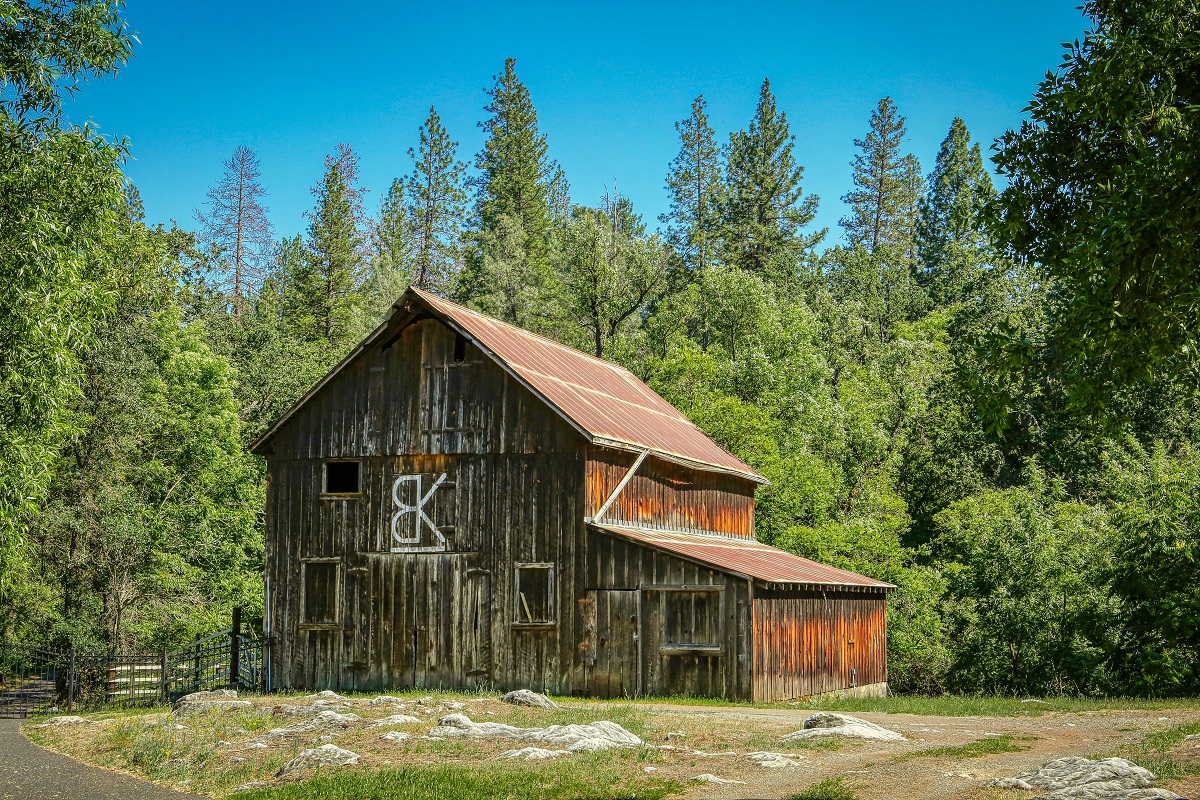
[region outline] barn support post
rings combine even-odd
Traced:
[[[237,690],[239,681],[240,646],[241,626],[241,607],[233,607],[232,618],[230,654],[229,688]]]

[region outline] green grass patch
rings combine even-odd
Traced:
[[[833,778],[824,780],[799,793],[785,796],[784,800],[858,800],[858,796],[845,782],[843,778]]]
[[[954,695],[932,696],[903,695],[886,698],[853,698],[825,699],[789,706],[794,708],[851,713],[899,713],[930,716],[1036,717],[1051,712],[1072,713],[1101,711],[1148,710],[1200,710],[1200,699],[1195,698],[1155,700],[1132,698],[1082,698],[1058,697],[1038,698],[1036,702],[1023,702],[1021,698],[1010,698],[980,695]]]
[[[964,759],[1011,752],[1018,752],[1031,749],[1017,742],[1032,741],[1035,737],[1015,737],[1011,735],[986,737],[960,746],[945,746],[917,751],[896,756],[893,760],[902,760],[911,758],[934,757],[945,757],[957,759]]]
[[[492,763],[485,769],[469,765],[416,766],[370,772],[355,770],[319,775],[309,780],[235,794],[236,800],[498,800],[512,798],[529,800],[657,800],[684,788],[676,783],[629,776],[627,772],[598,760],[584,758],[533,766]]]
[[[1185,746],[1193,743],[1184,741],[1186,736],[1200,733],[1200,721],[1193,721],[1149,733],[1136,745],[1125,747],[1117,754],[1151,771],[1161,780],[1172,780],[1190,776],[1200,775],[1200,751]]]

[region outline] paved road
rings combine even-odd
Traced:
[[[0,800],[183,800],[194,795],[175,792],[141,780],[88,766],[62,755],[45,750],[33,744],[19,732],[20,719],[0,719]]]

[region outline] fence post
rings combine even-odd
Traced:
[[[160,676],[160,688],[163,702],[169,702],[168,654],[168,650],[164,647],[161,651],[161,656],[160,667],[161,671]]]
[[[73,713],[75,676],[76,666],[76,657],[74,644],[72,643],[69,648],[68,686],[67,688],[68,710],[69,714]]]
[[[231,635],[229,685],[231,689],[237,690],[239,682],[240,642],[241,628],[241,607],[233,607]]]

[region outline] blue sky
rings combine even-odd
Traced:
[[[1061,43],[1081,36],[1086,22],[1071,0],[975,2],[738,3],[457,3],[162,2],[129,0],[126,17],[140,38],[133,61],[116,77],[89,84],[68,107],[72,121],[92,120],[108,135],[128,137],[133,157],[126,171],[141,190],[149,221],[177,220],[186,227],[233,148],[243,143],[259,152],[272,220],[280,234],[300,233],[325,154],[344,141],[358,151],[371,212],[393,178],[411,170],[407,154],[431,105],[435,105],[466,160],[480,148],[485,88],[510,54],[518,59],[518,73],[530,88],[551,153],[566,169],[575,202],[594,203],[613,180],[651,224],[666,207],[665,172],[679,145],[673,124],[688,114],[691,100],[703,93],[720,140],[749,123],[762,79],[768,76],[796,136],[796,157],[806,168],[805,190],[822,198],[817,224],[835,229],[846,208],[838,198],[849,189],[854,138],[864,135],[870,113],[880,97],[890,94],[908,120],[911,147],[927,172],[954,116],[962,116],[986,151],[995,137],[1015,125],[1042,75],[1061,60]]]

